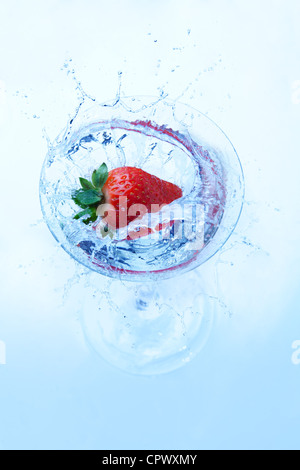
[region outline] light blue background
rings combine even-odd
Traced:
[[[0,365],[0,449],[259,449],[300,448],[300,366],[292,363],[292,343],[300,338],[299,301],[300,249],[299,185],[300,65],[299,1],[295,0],[159,0],[110,0],[0,0],[0,159],[1,170],[0,293],[1,297],[0,338],[6,345],[6,365]],[[100,101],[111,99],[116,93],[118,70],[123,72],[123,93],[157,95],[161,86],[173,100],[183,93],[181,100],[206,113],[220,125],[231,138],[240,156],[246,175],[246,205],[237,231],[225,251],[202,268],[218,295],[216,324],[203,352],[185,368],[166,375],[147,378],[131,376],[112,368],[88,348],[81,331],[78,309],[85,292],[84,279],[77,283],[78,268],[56,244],[41,218],[38,196],[39,173],[47,148],[41,132],[44,126],[52,139],[62,129],[77,105],[75,82],[63,65],[69,58],[84,89]]]

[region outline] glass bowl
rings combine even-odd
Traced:
[[[244,196],[244,181],[242,168],[237,154],[231,142],[221,129],[208,117],[189,106],[163,98],[139,97],[126,97],[111,103],[97,104],[79,112],[49,150],[42,169],[40,184],[40,197],[43,214],[50,230],[63,249],[80,263],[94,271],[110,277],[135,281],[165,279],[190,271],[208,260],[222,247],[236,226],[241,212]],[[120,233],[112,240],[108,237],[102,238],[94,226],[86,226],[80,221],[72,219],[77,209],[71,198],[72,191],[78,187],[79,176],[90,178],[92,171],[103,162],[107,163],[109,170],[121,166],[134,166],[181,186],[184,196],[159,213],[149,222],[156,225],[171,217],[176,222],[167,234],[159,230],[154,234],[136,239],[126,237],[126,233]],[[150,221],[134,222],[132,230],[137,231]],[[195,223],[195,207],[199,209],[199,220]]]

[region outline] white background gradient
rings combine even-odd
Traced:
[[[1,171],[0,292],[0,340],[6,344],[6,366],[0,355],[0,449],[299,449],[300,389],[300,355],[292,348],[300,338],[299,292],[300,254],[299,178],[300,172],[300,60],[300,3],[296,0],[109,0],[0,0],[0,167]],[[66,124],[78,104],[72,72],[68,75],[64,65],[70,58],[84,89],[100,101],[114,98],[118,83],[117,72],[122,71],[122,94],[158,95],[161,86],[173,100],[184,93],[180,100],[206,113],[224,129],[236,147],[245,171],[247,203],[235,235],[222,253],[203,267],[203,273],[218,272],[218,296],[228,307],[218,306],[218,318],[205,349],[196,359],[184,368],[169,374],[150,378],[131,376],[110,366],[89,349],[81,331],[78,306],[85,293],[83,281],[76,285],[76,265],[56,244],[41,218],[38,194],[39,173],[47,148],[41,132],[44,126],[52,140]]]

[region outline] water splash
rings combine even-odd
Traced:
[[[81,264],[63,288],[63,304],[73,287],[83,282],[85,291],[93,293],[85,299],[83,308],[84,328],[89,343],[104,357],[119,367],[129,370],[164,372],[185,364],[203,347],[212,326],[212,304],[218,303],[224,313],[232,314],[221,298],[202,282],[203,292],[194,288],[198,272],[188,273],[178,292],[174,292],[174,284],[166,280],[162,286],[156,281],[188,271],[211,257],[223,244],[230,235],[237,221],[243,197],[243,182],[240,167],[233,148],[222,132],[201,114],[181,106],[178,101],[191,87],[192,81],[176,101],[168,101],[164,86],[160,90],[160,95],[154,99],[128,98],[122,96],[122,73],[119,72],[117,95],[109,102],[101,104],[83,90],[81,83],[75,80],[79,103],[67,126],[53,142],[47,136],[48,154],[41,177],[41,200],[45,218],[51,231],[62,247]],[[147,171],[177,184],[185,189],[181,203],[204,201],[206,219],[204,250],[187,250],[189,239],[178,239],[175,232],[166,241],[158,234],[157,239],[146,237],[133,241],[124,240],[122,236],[111,241],[98,239],[94,230],[73,219],[75,209],[70,197],[72,189],[77,185],[79,175],[89,177],[92,170],[105,160],[110,168],[127,165],[140,166]],[[146,301],[140,290],[141,285],[130,284],[129,280],[139,281],[143,278],[155,281],[152,292],[143,309],[141,303]],[[119,279],[101,278],[101,290],[93,284],[93,271]],[[208,133],[197,135],[202,126]],[[73,68],[69,76],[76,77]],[[182,215],[177,221],[182,222]]]
[[[120,86],[116,99],[102,105],[94,102],[94,106],[90,107],[90,99],[85,95],[80,103],[75,115],[69,122],[67,127],[49,147],[48,157],[45,163],[41,180],[41,196],[42,204],[52,231],[57,237],[62,239],[62,246],[74,257],[85,265],[100,272],[104,270],[110,275],[120,275],[122,270],[138,275],[143,273],[151,277],[161,271],[165,277],[174,268],[187,267],[192,268],[200,257],[197,249],[191,250],[190,246],[193,235],[192,221],[183,215],[182,208],[187,204],[201,204],[205,213],[205,227],[203,252],[213,239],[222,222],[228,198],[232,198],[232,205],[237,207],[240,203],[229,184],[224,186],[226,168],[223,154],[217,147],[213,148],[204,141],[197,144],[192,135],[196,120],[200,118],[202,126],[214,127],[212,123],[196,112],[176,103],[166,100],[164,96],[151,100],[134,97],[120,99]],[[155,233],[155,228],[169,216],[166,210],[161,211],[158,216],[151,217],[151,226],[148,217],[131,224],[130,229],[133,233],[143,228],[150,229],[151,235],[134,242],[119,230],[118,236],[108,243],[109,239],[100,239],[97,231],[83,225],[80,221],[73,221],[74,207],[71,197],[72,191],[77,187],[79,176],[89,177],[93,169],[99,166],[101,161],[107,161],[111,169],[124,165],[141,167],[146,171],[174,183],[183,188],[183,199],[170,206],[174,223],[178,221],[176,233]],[[224,139],[224,135],[215,127],[215,133]],[[232,170],[226,177],[237,176],[238,166],[235,175]],[[185,226],[184,236],[175,236],[184,232],[179,225]],[[229,233],[233,229],[229,226],[223,228]]]

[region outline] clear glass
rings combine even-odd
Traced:
[[[202,113],[186,105],[163,98],[127,97],[110,103],[96,104],[87,109],[81,109],[65,130],[50,148],[42,169],[40,185],[40,198],[44,217],[55,238],[74,259],[91,270],[114,279],[109,286],[102,287],[88,300],[82,316],[84,328],[90,343],[107,360],[117,366],[134,373],[160,373],[181,366],[202,349],[213,319],[212,306],[207,304],[205,295],[193,273],[187,274],[211,258],[224,244],[236,226],[242,209],[244,194],[244,180],[241,165],[234,147],[220,128]],[[96,229],[73,219],[76,209],[71,197],[80,176],[88,177],[104,161],[110,169],[122,166],[135,166],[180,186],[184,197],[170,205],[175,228],[171,236],[159,230],[154,234],[134,240],[126,238],[126,233],[121,231],[113,239],[101,237]],[[189,217],[181,209],[187,207],[201,206],[203,217],[203,243],[199,246],[193,243],[194,232]],[[162,209],[153,219],[133,222],[133,230],[166,221],[171,213]],[[136,282],[131,288],[130,281]]]

